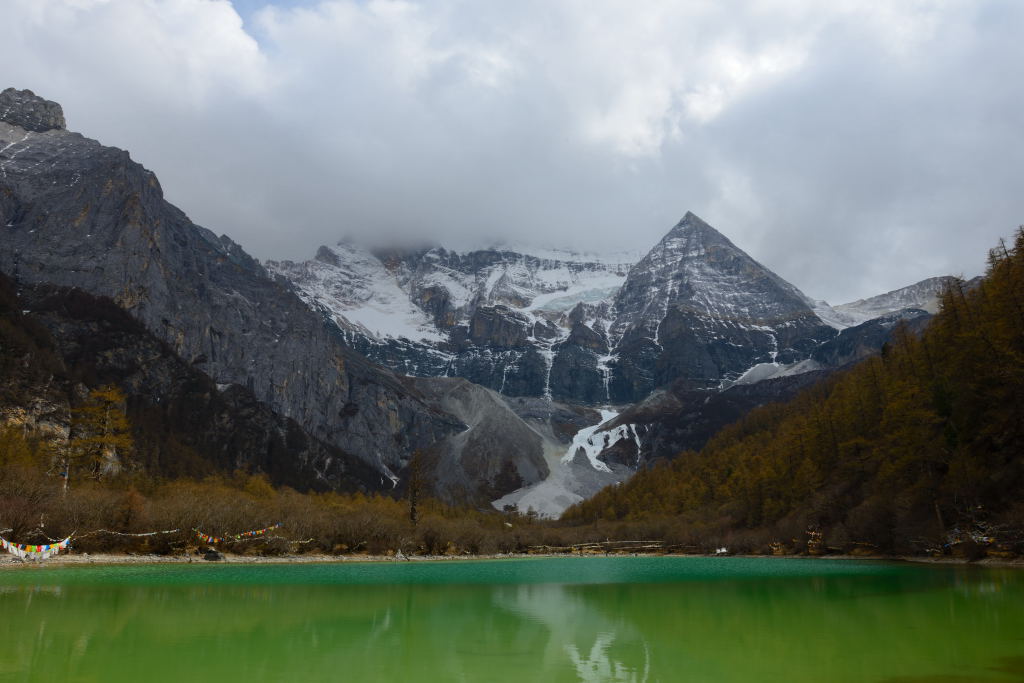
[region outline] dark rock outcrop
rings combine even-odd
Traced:
[[[700,450],[711,437],[723,427],[736,421],[758,406],[791,398],[802,389],[826,377],[828,371],[818,371],[763,381],[755,384],[733,386],[724,391],[694,388],[681,380],[666,388],[655,392],[645,400],[627,409],[609,424],[609,428],[625,425],[633,425],[640,437],[642,447],[638,457],[636,449],[625,440],[618,442],[612,451],[601,455],[608,462],[621,461],[630,463],[635,467],[644,467],[660,459],[671,459],[684,450]]]
[[[578,402],[591,405],[604,404],[608,402],[608,369],[601,366],[596,352],[584,346],[572,343],[571,339],[557,346],[552,362],[550,374],[551,395],[556,400],[566,402]]]
[[[569,336],[566,340],[565,344],[581,347],[600,354],[607,354],[609,350],[607,336],[589,327],[581,322],[577,322],[573,326]]]
[[[503,306],[478,307],[470,320],[467,340],[477,346],[498,349],[524,348],[533,326],[529,320],[524,316],[517,314],[507,307]]]
[[[911,308],[882,316],[843,330],[833,339],[821,345],[813,351],[812,358],[823,365],[830,367],[840,367],[876,354],[889,342],[894,331],[898,325],[905,325],[908,332],[918,335],[933,317],[928,311]]]
[[[0,120],[29,132],[39,133],[54,130],[64,130],[66,126],[62,108],[58,103],[44,99],[35,95],[31,90],[17,90],[13,88],[8,88],[0,92]]]

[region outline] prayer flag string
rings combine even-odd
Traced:
[[[195,528],[193,530],[204,543],[213,544],[217,544],[227,540],[241,541],[263,536],[270,531],[281,527],[283,523],[277,523],[268,527],[244,532],[238,534],[223,536],[216,536],[205,533]]]
[[[180,529],[167,530],[136,533],[121,532],[104,529],[99,529],[83,534],[76,535],[76,538],[82,538],[103,533],[108,534],[126,537],[149,537],[158,535],[178,533]]]
[[[59,542],[46,544],[19,544],[8,541],[0,536],[0,545],[5,550],[11,554],[22,559],[43,560],[57,554],[62,550],[70,546],[71,535]]]

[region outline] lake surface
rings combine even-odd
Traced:
[[[272,681],[464,681],[469,682],[656,681],[884,681],[896,683],[1024,682],[1024,570],[800,559],[629,557],[307,565],[158,565],[55,567],[0,572],[0,681],[137,682]]]

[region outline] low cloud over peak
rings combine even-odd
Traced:
[[[1024,199],[1016,186],[1024,155],[1017,116],[1024,105],[1024,81],[1011,71],[1024,61],[1024,7],[1015,2],[872,3],[750,0],[727,3],[504,2],[355,0],[145,0],[11,0],[5,8],[4,86],[26,87],[63,104],[70,128],[125,149],[160,176],[168,197],[206,227],[228,234],[261,258],[304,258],[344,235],[394,241],[469,243],[490,240],[566,245],[597,252],[632,251],[653,245],[690,208],[758,259],[808,293],[834,302],[860,298],[936,274],[978,273],[987,247],[1022,221]]]

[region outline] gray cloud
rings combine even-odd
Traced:
[[[747,0],[729,3],[602,2],[527,0],[515,3],[444,0],[428,3],[339,0],[235,0],[9,0],[0,58],[3,86],[28,87],[63,104],[71,128],[123,148],[159,175],[168,197],[203,225],[228,234],[260,258],[304,258],[345,234],[372,240],[429,240],[458,245],[497,239],[601,251],[646,250],[689,208],[703,216],[747,251],[813,296],[836,302],[870,295],[940,273],[977,274],[988,247],[1022,221],[1024,202],[1018,179],[1024,156],[1019,113],[1024,105],[1024,7],[1013,0],[970,2],[815,2],[811,0]]]

